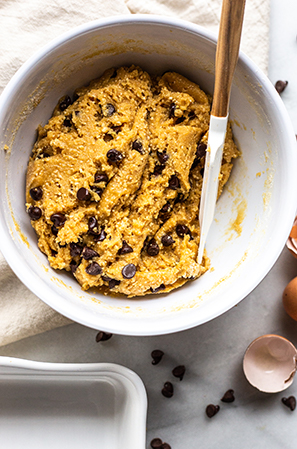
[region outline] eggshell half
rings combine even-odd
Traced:
[[[244,356],[243,365],[243,369],[248,382],[262,392],[273,393],[285,390],[292,384],[296,369],[297,351],[295,347],[290,341],[283,337],[272,334],[268,334],[257,338],[249,345]]]

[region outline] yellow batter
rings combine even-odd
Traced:
[[[196,279],[210,267],[206,256],[201,265],[196,263],[199,238],[198,214],[210,112],[210,98],[196,85],[177,73],[168,72],[155,80],[137,66],[109,70],[99,79],[76,91],[74,102],[67,96],[60,100],[50,121],[38,130],[38,138],[28,165],[26,192],[27,210],[38,237],[39,248],[46,254],[52,268],[70,270],[83,288],[102,287],[104,292],[117,292],[132,296],[168,291],[180,286],[190,279]],[[232,167],[232,161],[239,153],[232,139],[231,129],[228,125],[220,178],[219,194],[228,178]]]

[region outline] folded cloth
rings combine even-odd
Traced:
[[[174,16],[194,22],[217,33],[218,29],[221,6],[221,0],[185,0],[181,2],[177,0],[114,0],[110,2],[99,0],[88,0],[84,2],[77,0],[49,0],[45,2],[41,0],[0,0],[0,41],[4,43],[0,49],[0,93],[17,69],[40,47],[70,28],[99,18],[112,15],[136,13]],[[57,313],[31,293],[16,277],[0,253],[0,345],[5,345],[23,338],[67,324],[71,321]],[[267,74],[268,62],[269,38],[269,0],[248,0],[246,6],[241,49]]]

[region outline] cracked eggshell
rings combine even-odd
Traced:
[[[296,217],[293,224],[290,234],[287,240],[286,245],[289,250],[294,257],[297,258],[297,217]]]
[[[259,337],[252,342],[248,347],[244,356],[243,365],[244,374],[251,385],[263,392],[274,393],[285,390],[291,385],[296,371],[297,351],[295,347],[290,341],[283,337],[272,334],[268,334]]]

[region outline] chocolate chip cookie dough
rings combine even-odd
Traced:
[[[71,271],[83,288],[100,287],[106,292],[122,293],[130,297],[171,290],[203,274],[210,266],[206,256],[200,266],[196,261],[199,242],[199,229],[198,214],[210,112],[210,99],[198,86],[177,73],[169,72],[158,78],[153,78],[137,66],[109,70],[99,79],[76,91],[74,101],[67,95],[60,100],[49,122],[38,130],[38,137],[27,168],[26,193],[27,211],[38,237],[39,248],[46,254],[52,268]],[[219,194],[228,178],[232,167],[232,161],[239,153],[232,139],[232,131],[228,126],[220,177]]]

